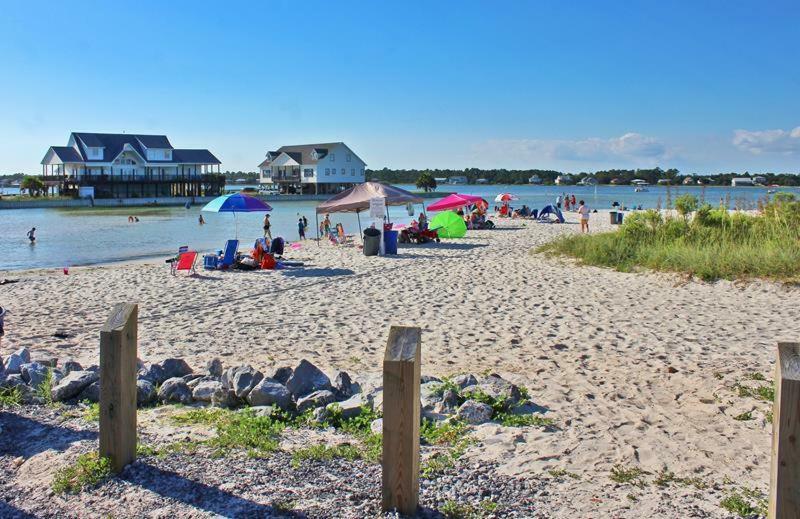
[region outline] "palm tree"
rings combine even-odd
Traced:
[[[422,189],[426,192],[437,189],[437,184],[435,179],[430,172],[426,171],[421,173],[417,179],[416,184],[416,188]]]
[[[20,190],[27,190],[30,196],[37,197],[45,191],[45,187],[44,183],[40,178],[33,176],[25,176],[20,184]]]

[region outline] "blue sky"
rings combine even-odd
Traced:
[[[223,162],[223,169],[254,171],[266,152],[283,144],[343,140],[373,168],[462,168],[466,167],[545,168],[580,171],[620,167],[676,167],[689,174],[747,170],[800,172],[800,57],[799,52],[800,2],[687,1],[597,2],[349,2],[41,2],[2,2],[0,36],[0,172],[35,171],[48,145],[65,145],[70,131],[166,133],[176,147],[209,147]]]

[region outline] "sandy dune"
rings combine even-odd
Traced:
[[[538,474],[557,467],[579,474],[582,479],[564,482],[564,492],[549,498],[559,503],[557,515],[598,512],[635,517],[643,513],[668,515],[669,500],[692,494],[692,488],[677,488],[669,494],[644,489],[637,505],[624,501],[631,488],[616,488],[607,475],[617,462],[655,472],[666,465],[680,477],[696,476],[715,484],[728,478],[736,484],[767,489],[771,427],[764,417],[770,404],[738,395],[731,387],[753,371],[771,378],[777,340],[800,338],[798,289],[760,282],[746,284],[686,282],[673,275],[619,273],[530,254],[529,250],[561,233],[577,232],[573,214],[566,226],[512,221],[493,231],[471,231],[466,239],[434,245],[402,247],[399,257],[367,258],[355,249],[309,243],[286,256],[307,263],[304,270],[201,273],[198,277],[171,276],[163,263],[71,269],[69,277],[55,271],[4,273],[21,282],[0,287],[0,303],[9,307],[2,354],[27,345],[35,358],[72,357],[87,363],[97,362],[99,329],[113,303],[127,301],[140,303],[140,357],[149,361],[180,355],[196,366],[215,356],[227,364],[248,362],[262,370],[307,359],[328,370],[339,368],[358,373],[379,371],[389,324],[409,324],[423,327],[423,374],[446,375],[462,372],[497,372],[530,388],[531,395],[559,425],[555,432],[484,425],[475,434],[484,442],[467,455],[500,460],[505,473],[515,475]],[[593,215],[593,230],[609,228],[606,214]],[[700,514],[722,514],[716,503],[700,503]],[[733,419],[750,410],[753,420]],[[57,330],[69,334],[66,340],[52,336]]]

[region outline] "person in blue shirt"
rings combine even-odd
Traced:
[[[298,221],[298,227],[299,237],[302,241],[306,239],[305,234],[305,226],[304,222],[302,218],[301,217]]]

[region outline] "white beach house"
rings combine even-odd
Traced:
[[[280,193],[289,194],[330,194],[338,192],[365,181],[365,162],[360,158],[343,142],[326,143],[283,146],[275,151],[269,151],[264,161],[259,165],[260,183],[278,187]]]
[[[72,132],[66,146],[50,146],[41,162],[43,167],[42,178],[48,188],[58,189],[62,195],[77,195],[101,198],[144,198],[215,195],[220,193],[224,184],[224,177],[219,173],[220,162],[208,149],[175,149],[165,135],[82,133]]]

